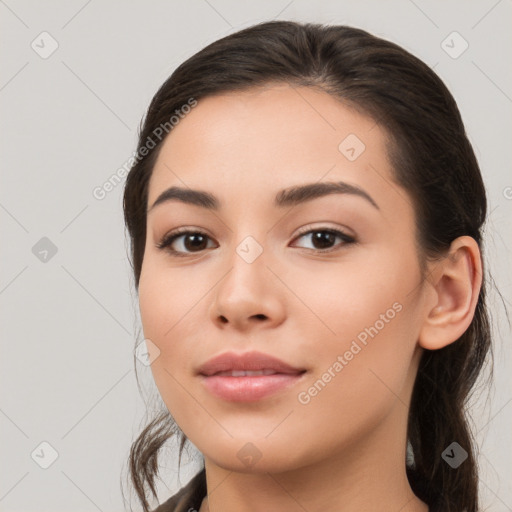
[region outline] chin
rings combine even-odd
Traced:
[[[263,458],[252,464],[242,462],[238,460],[234,461],[232,458],[228,460],[223,456],[221,459],[211,458],[210,459],[214,464],[228,471],[247,474],[269,474],[267,473],[276,474],[286,472],[296,468],[284,457],[281,459],[275,459],[270,461]]]
[[[251,474],[280,473],[296,469],[301,466],[299,453],[290,454],[290,443],[286,443],[282,442],[279,447],[263,440],[247,441],[245,440],[235,439],[230,439],[229,443],[216,443],[214,447],[210,450],[206,449],[199,449],[206,459],[212,463],[228,471]]]

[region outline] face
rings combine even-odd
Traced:
[[[154,358],[151,370],[165,404],[183,432],[207,458],[222,467],[243,471],[282,471],[345,453],[363,439],[370,439],[388,417],[407,414],[407,404],[420,353],[417,340],[426,308],[415,241],[414,214],[411,197],[395,182],[388,158],[386,135],[373,120],[353,111],[326,93],[308,88],[275,85],[203,99],[172,131],[163,144],[149,184],[146,245],[139,287],[140,310],[144,334]],[[268,376],[203,376],[198,371],[210,358],[227,353],[239,355],[256,351],[290,364],[293,370]],[[152,206],[170,186],[202,191],[214,196],[217,205],[192,203],[175,195]],[[342,183],[337,190],[291,194],[296,187]],[[249,460],[258,460],[251,469]]]

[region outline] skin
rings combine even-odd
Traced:
[[[458,237],[445,258],[428,263],[428,279],[422,279],[415,238],[415,218],[411,196],[395,182],[386,151],[386,134],[379,125],[320,90],[275,84],[246,91],[205,98],[176,126],[164,142],[149,184],[148,206],[170,185],[206,190],[216,196],[223,206],[216,212],[177,201],[162,203],[148,213],[146,246],[139,288],[140,311],[145,337],[152,341],[156,358],[150,367],[160,394],[178,425],[204,456],[208,491],[199,512],[330,511],[359,512],[366,509],[395,512],[428,511],[428,507],[412,493],[405,474],[406,434],[408,406],[422,350],[436,350],[456,340],[471,323],[481,283],[480,252],[472,237]],[[301,382],[255,403],[227,402],[208,393],[195,372],[207,359],[226,351],[245,352],[251,350],[262,351],[308,371]],[[290,186],[319,182],[344,181],[362,188],[376,201],[379,210],[359,196],[333,193],[283,210],[272,205],[276,192]],[[298,394],[309,389],[366,328],[374,325],[396,302],[403,307],[307,404],[299,403]],[[182,258],[156,246],[164,236],[181,226],[205,232],[210,238],[206,249],[197,251],[181,237],[172,246],[186,254]],[[336,228],[356,237],[357,244],[345,244],[339,237],[331,241],[332,252],[322,254],[310,235],[297,233],[303,227],[314,229]],[[350,134],[355,134],[367,146],[358,158],[350,162],[337,146]],[[235,251],[248,235],[255,238],[264,252],[250,264]],[[251,466],[236,455],[249,441],[260,458]]]

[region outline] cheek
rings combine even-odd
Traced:
[[[338,321],[332,324],[339,334],[337,341],[330,343],[319,343],[315,352],[318,369],[298,392],[294,409],[295,422],[288,425],[290,430],[282,432],[285,437],[300,439],[305,427],[310,432],[322,432],[322,437],[309,448],[308,456],[315,457],[329,456],[330,450],[347,448],[357,439],[365,438],[395,409],[399,414],[406,413],[408,400],[408,382],[414,349],[414,322],[408,305],[394,303],[396,309],[388,308],[388,296],[382,309],[377,303],[370,303],[365,313],[358,312],[357,316],[338,315]],[[375,318],[375,314],[382,311],[387,321]]]
[[[377,251],[371,248],[362,248],[349,253],[340,261],[308,261],[297,267],[292,265],[278,269],[282,280],[287,283],[299,301],[291,295],[287,300],[294,314],[289,314],[293,323],[301,322],[300,332],[306,329],[309,339],[322,338],[333,343],[322,344],[319,349],[329,351],[334,343],[340,349],[350,345],[351,340],[358,338],[364,343],[365,339],[370,339],[369,328],[372,333],[390,332],[393,324],[400,323],[406,314],[400,311],[411,301],[412,293],[419,280],[419,269],[411,265],[412,253],[405,248],[401,252],[390,249]]]
[[[183,339],[184,329],[190,328],[190,320],[209,287],[205,280],[201,280],[191,270],[181,269],[170,270],[159,257],[149,257],[143,264],[139,285],[139,304],[142,323],[145,337],[153,340],[163,352],[167,346],[175,340]],[[177,332],[182,333],[178,338]]]
[[[319,412],[309,416],[309,420],[321,424],[327,413],[337,420],[335,429],[339,429],[338,420],[348,425],[364,416],[382,413],[396,401],[406,382],[418,335],[418,307],[416,295],[412,293],[419,279],[419,270],[409,263],[406,269],[407,258],[398,254],[390,254],[386,257],[380,253],[378,258],[355,258],[336,268],[320,265],[312,280],[299,279],[290,272],[287,278],[296,285],[292,287],[299,297],[303,297],[309,310],[302,317],[300,328],[306,339],[310,340],[308,350],[315,367],[315,372],[308,384],[302,388],[306,410]],[[333,403],[341,405],[339,409],[329,411]]]
[[[159,353],[150,366],[157,388],[172,415],[178,417],[180,411],[186,412],[190,407],[190,395],[186,394],[187,382],[193,372],[192,365],[203,359],[201,350],[204,346],[204,330],[199,325],[205,326],[205,315],[204,306],[201,300],[210,287],[204,280],[194,279],[186,270],[171,272],[156,261],[149,258],[144,263],[139,283],[139,305],[144,338],[148,339],[158,347]]]

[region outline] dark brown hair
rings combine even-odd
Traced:
[[[152,100],[140,130],[138,150],[145,146],[157,127],[167,122],[172,114],[193,98],[199,102],[207,96],[274,83],[320,88],[346,104],[373,118],[389,137],[389,158],[394,170],[396,182],[406,189],[413,199],[421,264],[444,255],[454,239],[464,234],[473,237],[482,249],[482,231],[487,209],[486,194],[479,167],[454,99],[438,76],[423,62],[399,46],[356,28],[280,21],[273,21],[252,26],[214,42],[181,64],[159,89]],[[431,509],[452,512],[478,512],[477,454],[466,414],[468,398],[491,347],[490,325],[485,301],[487,281],[484,277],[473,320],[467,331],[455,342],[437,351],[424,351],[413,390],[408,419],[408,441],[413,461],[407,463],[407,473],[412,489]],[[186,439],[167,411],[162,411],[142,432],[131,447],[129,465],[132,483],[145,512],[149,511],[146,490],[156,496],[154,483],[158,473],[157,452],[172,435],[181,435],[180,454]],[[160,140],[149,153],[135,162],[127,177],[124,193],[124,217],[131,239],[131,258],[137,291],[145,247],[148,185],[161,144]],[[454,440],[468,452],[468,458],[455,470],[446,463],[440,455]]]

